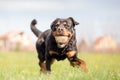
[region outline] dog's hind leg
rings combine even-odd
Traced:
[[[46,73],[46,65],[45,61],[39,61],[39,65],[41,69],[39,70],[43,73]]]
[[[46,73],[46,65],[45,58],[40,55],[39,54],[42,54],[40,53],[42,52],[38,53],[39,64],[40,68],[40,70],[42,73]]]
[[[46,67],[45,64],[46,66],[45,59],[45,52],[44,48],[45,50],[44,43],[43,41],[42,43],[38,41],[37,40],[36,47],[38,55],[39,63],[40,69],[41,67],[40,71],[44,73],[46,72]]]

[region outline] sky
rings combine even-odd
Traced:
[[[0,34],[2,34],[6,32],[16,30],[23,31],[31,36],[33,40],[35,40],[37,39],[31,31],[30,28],[30,24],[33,19],[36,19],[38,22],[37,26],[40,30],[45,31],[45,30],[50,28],[50,24],[57,18],[64,18],[73,17],[76,21],[80,23],[81,24],[75,27],[76,29],[77,39],[80,40],[84,38],[89,40],[92,41],[93,41],[100,36],[109,35],[111,35],[116,41],[120,43],[120,0],[0,0]]]

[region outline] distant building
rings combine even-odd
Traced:
[[[8,32],[4,34],[0,35],[0,50],[7,50],[5,51],[14,50],[18,50],[31,51],[34,49],[34,45],[32,40],[31,39],[28,35],[21,31],[10,31],[12,32]]]
[[[117,46],[117,42],[109,35],[105,36],[103,36],[96,39],[93,45],[93,50],[96,51],[104,51],[102,52],[107,51],[111,51],[116,50]]]
[[[96,40],[90,43],[87,39],[83,39],[79,42],[78,47],[79,52],[91,52],[89,53],[98,52],[102,53],[100,52],[114,53],[119,53],[120,51],[120,44],[117,43],[112,37],[113,36],[108,35],[106,36],[102,36],[95,39]]]

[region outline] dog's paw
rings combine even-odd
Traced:
[[[37,23],[36,19],[33,19],[31,23],[32,25],[36,25]]]

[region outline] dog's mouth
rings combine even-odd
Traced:
[[[65,47],[68,43],[69,41],[69,36],[55,36],[55,39],[58,47],[61,48]]]
[[[54,30],[53,35],[57,44],[58,48],[64,48],[69,42],[73,35],[73,33],[68,31],[64,29],[61,33],[59,31],[55,31]]]

